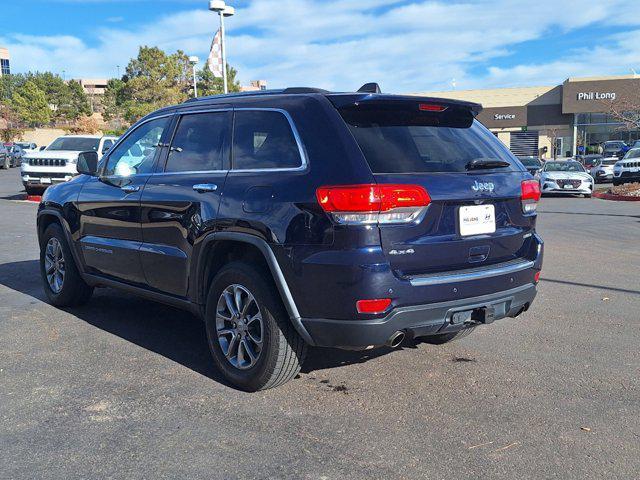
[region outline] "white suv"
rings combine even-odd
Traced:
[[[619,161],[615,164],[613,172],[613,185],[620,185],[629,182],[640,182],[640,148],[631,148],[625,155],[622,160]]]
[[[76,165],[79,152],[94,151],[100,156],[110,149],[116,141],[118,137],[108,136],[69,135],[59,137],[43,150],[27,151],[22,159],[21,174],[23,184],[28,194],[34,194],[52,184],[68,181],[77,174]]]

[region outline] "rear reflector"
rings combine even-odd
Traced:
[[[537,284],[539,281],[541,273],[541,271],[539,271],[534,274],[534,282]]]
[[[382,313],[387,310],[391,303],[391,299],[387,298],[385,299],[380,299],[360,300],[356,302],[356,308],[358,313],[375,314]]]
[[[386,223],[406,223],[415,220],[431,202],[430,196],[422,186],[414,185],[377,184],[329,186],[317,188],[316,196],[319,203],[324,210],[332,215],[334,219],[340,223],[357,224]]]
[[[541,196],[540,185],[537,180],[526,180],[521,182],[521,195],[522,209],[523,213],[527,214],[534,213],[537,208],[537,204]]]
[[[431,104],[419,104],[419,110],[421,111],[436,112],[441,112],[447,109],[447,107],[441,105]]]

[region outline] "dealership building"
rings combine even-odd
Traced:
[[[539,155],[551,157],[554,146],[558,156],[571,156],[577,154],[580,145],[596,149],[597,145],[607,140],[623,140],[630,143],[640,137],[640,131],[626,126],[610,114],[612,108],[640,110],[640,75],[580,78],[569,78],[560,85],[550,86],[509,88],[478,90],[458,90],[435,92],[420,92],[419,95],[465,100],[480,103],[484,108],[477,118],[517,155]]]
[[[10,56],[9,51],[7,48],[0,46],[0,76],[4,75],[8,75],[11,73],[10,64]]]

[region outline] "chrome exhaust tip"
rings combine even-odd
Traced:
[[[396,348],[400,346],[403,342],[405,340],[406,336],[405,332],[401,331],[397,331],[391,335],[387,341],[385,345],[392,348]]]

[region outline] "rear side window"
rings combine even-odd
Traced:
[[[224,170],[224,156],[226,149],[226,142],[229,125],[227,112],[214,112],[183,115],[180,120],[172,141],[165,171],[170,172],[205,171]]]
[[[290,125],[284,114],[276,111],[261,111],[241,110],[235,112],[234,138],[233,149],[233,170],[242,170],[296,168],[302,166],[302,161],[297,143]]]
[[[373,173],[452,172],[465,172],[468,162],[479,159],[496,159],[509,162],[511,166],[499,170],[520,170],[514,157],[496,137],[472,117],[471,113],[460,109],[441,112],[423,112],[416,109],[408,110],[415,104],[411,103],[409,107],[377,108],[370,106],[366,108],[351,107],[343,108],[340,112],[361,149]]]

